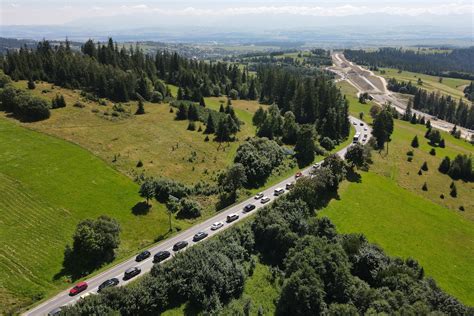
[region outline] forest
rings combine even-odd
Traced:
[[[274,277],[281,286],[275,303],[277,315],[351,315],[384,313],[389,314],[422,314],[439,313],[449,315],[469,315],[472,310],[441,290],[433,279],[425,277],[424,270],[414,259],[401,259],[388,256],[379,246],[369,243],[362,234],[339,234],[328,218],[314,216],[328,200],[337,195],[339,183],[356,170],[336,155],[332,155],[326,159],[321,168],[313,172],[313,176],[300,179],[288,194],[258,212],[251,221],[230,229],[205,243],[197,245],[183,253],[178,253],[173,260],[160,264],[155,264],[151,272],[129,286],[106,289],[98,295],[92,295],[61,311],[61,315],[72,315],[109,314],[118,312],[122,315],[144,315],[157,314],[186,303],[186,310],[211,314],[220,314],[232,299],[240,296],[247,281],[253,275],[257,259],[272,268]],[[232,314],[246,314],[244,305],[241,310],[232,310]],[[348,155],[346,159],[355,162],[352,158]]]
[[[437,76],[442,76],[472,80],[474,79],[474,65],[471,60],[474,60],[474,46],[467,48],[461,48],[453,49],[450,53],[445,52],[425,53],[417,51],[392,48],[381,48],[375,51],[355,50],[345,50],[344,55],[350,60],[359,64],[371,67],[373,69],[380,67],[387,67]]]
[[[410,82],[401,81],[400,82],[393,78],[387,81],[387,88],[392,91],[407,94],[413,95],[412,105],[414,109],[431,114],[438,118],[469,129],[474,129],[474,107],[462,100],[456,101],[450,96],[441,95],[439,92],[432,92],[430,93],[426,90],[418,87]]]

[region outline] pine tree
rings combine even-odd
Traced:
[[[428,191],[427,183],[425,181],[422,187],[423,192],[424,191]]]
[[[426,160],[421,167],[421,170],[426,171],[428,171],[428,166]]]
[[[440,142],[439,143],[439,147],[441,148],[445,148],[445,142],[444,138],[441,138]]]
[[[217,127],[216,134],[216,140],[220,142],[229,141],[230,139],[230,132],[228,124],[226,119],[220,119]]]
[[[184,103],[180,103],[178,110],[176,114],[176,120],[186,120],[188,117],[188,110],[185,104]]]
[[[451,162],[449,157],[447,155],[442,161],[438,169],[440,173],[447,174],[450,168]]]
[[[28,89],[33,90],[37,87],[36,86],[35,82],[31,79],[29,79],[27,85]]]
[[[457,198],[457,189],[455,183],[454,185],[454,181],[451,186],[450,195],[455,198],[456,196]]]
[[[205,101],[203,96],[202,95],[199,102],[200,106],[205,107],[206,107]]]
[[[145,114],[145,111],[143,101],[140,99],[139,98],[138,104],[137,111],[136,109],[135,115],[140,115]]]
[[[410,120],[411,125],[412,124],[417,124],[418,120],[416,115],[414,112]]]
[[[206,125],[206,128],[204,132],[206,134],[211,134],[215,133],[215,124],[212,116],[211,113],[209,113]]]
[[[429,151],[430,155],[435,156],[436,155],[436,151],[435,148],[431,148],[430,153]]]
[[[180,86],[178,89],[177,96],[177,100],[182,100],[184,99],[183,90]]]
[[[419,142],[417,137],[416,134],[411,143],[411,145],[413,148],[418,148],[419,146]]]

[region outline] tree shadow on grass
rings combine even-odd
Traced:
[[[346,179],[350,182],[360,183],[362,182],[361,177],[361,175],[354,170],[353,171],[352,169],[347,172]]]
[[[150,205],[144,201],[143,201],[135,204],[132,208],[132,213],[137,216],[144,215],[148,214],[151,208],[151,205]]]

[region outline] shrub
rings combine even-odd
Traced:
[[[51,104],[51,108],[54,109],[66,107],[66,103],[64,98],[63,95],[59,94],[58,94],[52,99]]]
[[[465,210],[464,206],[460,206],[459,209],[461,211],[465,211]]]
[[[163,100],[163,94],[161,92],[156,91],[152,92],[152,93],[150,101],[153,103],[161,103]]]
[[[140,159],[137,163],[136,167],[139,168],[143,167],[143,163]]]
[[[77,101],[73,104],[73,107],[81,108],[85,108],[85,104],[81,103],[83,102]]]
[[[436,151],[435,148],[431,148],[430,153],[429,151],[430,155],[435,156],[436,155]]]
[[[36,85],[34,81],[30,79],[27,84],[28,89],[32,90],[36,88]]]
[[[444,194],[441,194],[440,197],[442,199],[446,198],[445,197]]]
[[[428,191],[427,183],[425,181],[422,187],[423,192],[424,191]]]
[[[407,152],[407,156],[414,156],[414,154],[413,150],[411,150]]]
[[[184,198],[180,200],[180,210],[177,215],[178,217],[183,218],[196,218],[200,216],[201,216],[202,207],[201,206],[198,202],[188,198]]]
[[[420,171],[419,169],[418,174],[419,175],[421,176],[423,174],[421,169]]]
[[[408,162],[412,162],[413,158],[412,156],[409,156],[407,159]]]
[[[325,149],[329,151],[333,149],[334,149],[335,145],[333,140],[328,137],[324,136],[320,141],[320,145]]]
[[[207,134],[204,140],[206,142],[208,142],[210,140],[208,135]]]
[[[450,193],[451,197],[455,197],[453,198],[457,197],[457,189],[455,183],[454,185],[454,181],[451,185],[451,188]]]

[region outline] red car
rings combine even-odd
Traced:
[[[297,172],[295,175],[295,179],[298,179],[302,177],[302,173],[301,172]]]
[[[77,284],[69,291],[69,295],[71,296],[74,296],[83,291],[87,289],[88,285],[86,282],[81,282]]]

